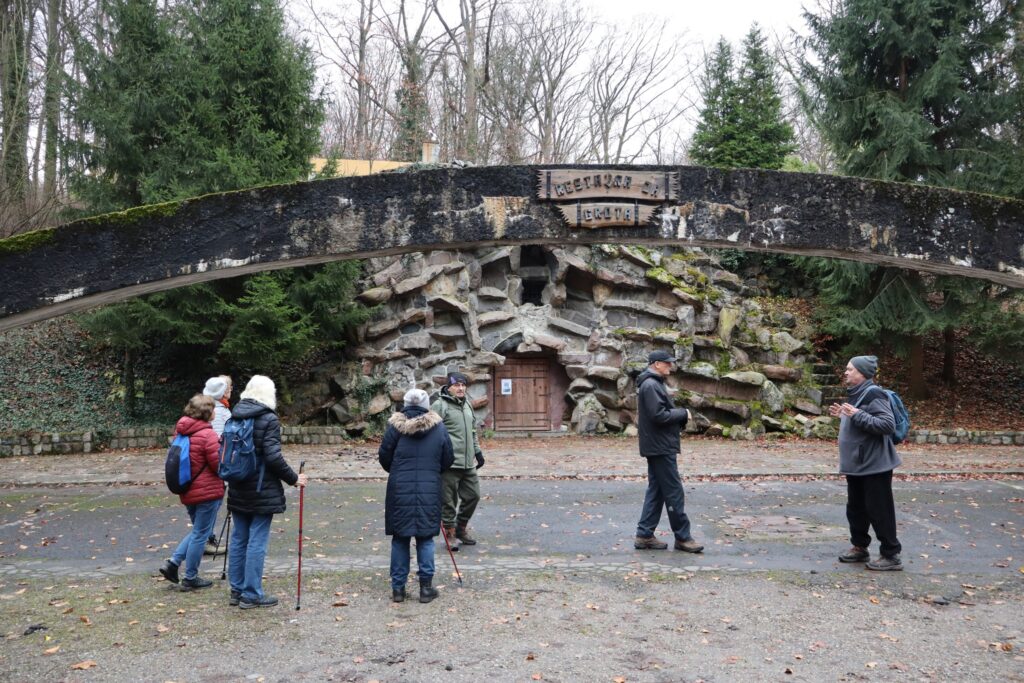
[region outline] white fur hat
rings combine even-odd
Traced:
[[[425,409],[429,409],[430,405],[429,395],[423,389],[413,388],[406,392],[403,398],[404,406],[409,407],[420,407]]]
[[[218,376],[219,377],[212,377],[207,380],[203,390],[203,394],[217,400],[221,399],[226,391],[227,387],[227,383],[223,378]]]
[[[261,375],[254,375],[249,381],[245,389],[240,396],[240,400],[251,399],[266,406],[272,410],[276,410],[276,389],[274,383],[269,377]]]

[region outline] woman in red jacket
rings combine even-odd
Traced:
[[[210,423],[214,413],[214,402],[211,397],[197,394],[189,400],[176,426],[176,433],[190,436],[189,450],[192,479],[190,489],[179,497],[193,520],[191,532],[181,541],[171,558],[160,569],[160,573],[170,582],[179,583],[179,566],[185,561],[185,576],[180,581],[180,590],[185,591],[209,587],[213,583],[198,576],[198,571],[206,542],[212,531],[225,490],[224,482],[218,477],[219,457],[219,440]]]

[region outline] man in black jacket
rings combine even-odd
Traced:
[[[674,358],[665,351],[657,350],[648,355],[649,367],[637,378],[639,448],[641,456],[648,460],[648,483],[642,514],[637,528],[634,548],[639,549],[666,549],[668,544],[655,539],[654,532],[660,520],[663,505],[666,509],[675,538],[674,549],[699,554],[704,548],[691,537],[689,520],[684,510],[684,493],[678,469],[677,459],[680,449],[680,433],[689,418],[686,408],[675,408],[665,387],[664,380],[672,371]]]

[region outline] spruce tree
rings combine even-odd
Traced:
[[[1005,178],[1019,162],[1019,152],[1000,139],[1019,115],[1019,80],[1013,78],[1012,31],[1020,20],[1021,4],[968,0],[846,0],[831,14],[804,14],[812,30],[807,45],[814,58],[804,58],[805,101],[841,162],[843,171],[854,175],[991,192],[1006,188]],[[830,330],[854,340],[889,340],[910,354],[910,396],[923,397],[929,393],[924,379],[922,334],[942,328],[950,345],[953,327],[964,323],[986,286],[980,283],[953,284],[942,278],[923,278],[916,273],[885,268],[856,267],[865,272],[859,281],[842,283],[851,266],[836,262],[819,274],[823,282],[837,281],[826,297]],[[950,365],[943,372],[948,383],[956,378]],[[947,364],[954,358],[948,347]]]
[[[817,59],[804,61],[802,71],[813,96],[812,109],[847,173],[860,176],[985,191],[998,187],[1006,156],[998,135],[1020,106],[1013,85],[1012,32],[1021,15],[1021,3],[968,0],[846,0],[834,16],[805,14],[812,31],[807,46]]]
[[[765,49],[765,39],[755,23],[744,39],[742,60],[737,73],[733,61],[732,48],[724,39],[720,39],[708,60],[701,81],[702,108],[690,150],[690,157],[699,164],[727,168],[748,168],[781,169],[786,158],[795,148],[793,129],[782,116],[782,102],[773,60]]]
[[[736,84],[739,101],[738,127],[742,134],[738,156],[742,166],[775,170],[782,168],[786,158],[795,150],[793,128],[783,118],[782,103],[774,61],[766,51],[765,39],[758,26],[753,24],[743,42],[744,54]]]
[[[315,70],[308,48],[288,35],[278,0],[209,0],[167,5],[151,0],[109,0],[110,17],[109,50],[88,52],[83,67],[84,85],[74,96],[76,121],[91,137],[77,152],[86,161],[73,186],[91,213],[260,185],[306,179],[310,157],[316,152],[323,107],[315,92]],[[160,293],[98,311],[84,321],[97,338],[124,352],[126,377],[133,376],[135,359],[149,343],[169,343],[215,366],[268,372],[302,356],[315,344],[341,345],[347,326],[365,319],[366,313],[352,296],[359,265],[345,263],[211,283]]]
[[[730,167],[736,166],[733,145],[738,133],[736,118],[737,99],[731,46],[722,38],[718,42],[713,53],[706,61],[700,88],[703,103],[689,153],[691,158],[699,164],[707,166]]]

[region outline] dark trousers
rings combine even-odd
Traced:
[[[885,557],[891,557],[900,553],[902,548],[897,538],[897,529],[892,484],[892,470],[886,472],[863,476],[847,475],[848,497],[846,512],[851,534],[851,543],[855,546],[866,548],[870,545],[869,527],[873,528],[880,547],[880,554]]]
[[[647,458],[648,470],[648,485],[645,496],[641,517],[637,527],[636,537],[651,538],[660,520],[663,505],[667,510],[670,525],[678,541],[691,539],[690,522],[684,511],[684,493],[678,469],[676,455]]]

